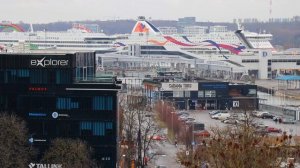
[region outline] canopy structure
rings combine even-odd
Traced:
[[[300,76],[296,75],[282,75],[284,76],[279,76],[276,78],[277,80],[292,81],[297,81],[298,80],[299,81],[300,80]]]
[[[278,89],[298,89],[296,90],[300,89],[300,76],[298,75],[281,75],[283,76],[279,76],[275,79],[278,80]]]

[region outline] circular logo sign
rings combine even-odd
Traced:
[[[58,114],[59,116],[58,112],[54,112],[53,111],[52,116],[54,119],[58,118]]]

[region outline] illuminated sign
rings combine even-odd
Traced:
[[[42,59],[31,59],[30,61],[30,65],[34,67],[50,67],[52,66],[57,67],[57,66],[61,67],[65,67],[69,65],[69,60],[59,59],[55,59],[43,57]]]
[[[52,116],[54,119],[58,118],[59,114],[57,112],[53,112],[52,115]]]
[[[63,167],[62,164],[49,164],[35,163],[31,163],[27,166],[29,166],[29,168],[62,168]]]
[[[248,94],[255,95],[257,93],[256,89],[249,89],[249,90]]]
[[[268,56],[268,52],[262,52],[262,56],[264,57]]]
[[[31,112],[27,114],[32,117],[44,117],[48,115],[44,113],[39,113]]]
[[[44,87],[29,87],[28,90],[31,91],[40,91],[38,92],[48,91],[48,88]]]
[[[201,88],[206,89],[227,89],[227,84],[219,84],[215,83],[211,83],[209,84],[203,84],[202,83]]]
[[[198,83],[162,83],[161,91],[171,91],[175,90],[190,91],[197,91],[198,89]]]

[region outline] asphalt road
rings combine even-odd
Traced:
[[[168,168],[181,168],[182,166],[178,163],[176,161],[176,153],[178,152],[178,148],[176,148],[174,144],[170,144],[167,140],[166,142],[161,142],[163,143],[157,142],[156,145],[157,145],[157,149],[162,151],[164,155],[159,155],[155,158],[154,162],[155,166],[162,165],[166,166]]]

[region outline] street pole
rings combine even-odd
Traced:
[[[139,125],[138,136],[137,140],[138,142],[138,167],[142,167],[142,158],[141,154],[142,150],[141,137],[142,139],[141,134],[141,123],[142,125],[141,120],[141,115],[139,110],[138,113],[138,121]]]
[[[192,151],[194,151],[195,140],[194,139],[194,123],[192,123]]]
[[[192,156],[194,155],[194,147],[195,143],[194,136],[194,123],[192,123]],[[194,160],[192,157],[192,165],[193,165],[193,160]]]
[[[172,131],[174,135],[173,122],[173,113],[175,112],[172,112],[171,115],[172,119],[171,117],[172,121]]]

